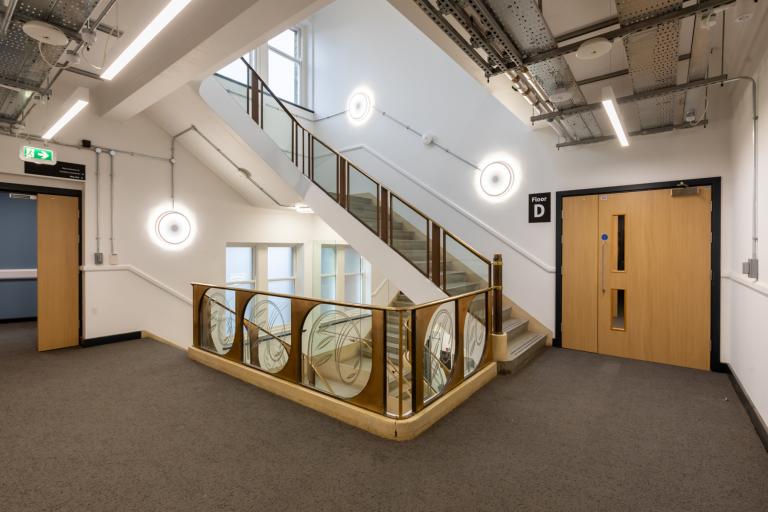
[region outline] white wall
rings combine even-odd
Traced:
[[[60,160],[86,164],[88,177],[84,184],[70,181],[29,177],[23,174],[23,165],[17,154],[22,140],[2,136],[0,140],[0,182],[17,182],[47,186],[84,188],[83,214],[84,218],[84,337],[90,338],[137,330],[146,330],[184,346],[191,344],[191,282],[223,283],[225,278],[225,245],[230,242],[290,243],[303,244],[309,252],[302,269],[305,276],[311,272],[311,248],[313,239],[341,240],[317,215],[303,215],[290,210],[256,208],[188,153],[182,145],[177,148],[176,203],[191,212],[196,228],[195,240],[184,251],[168,251],[155,243],[149,229],[151,214],[169,206],[170,168],[168,161],[118,154],[115,158],[115,234],[119,265],[109,270],[109,201],[108,156],[101,156],[101,249],[105,254],[105,264],[95,272],[93,254],[96,249],[95,157],[93,152],[54,146]],[[71,144],[83,139],[91,139],[94,144],[168,157],[170,151],[170,136],[142,114],[124,122],[110,121],[96,117],[91,109],[87,109],[56,137]],[[35,110],[28,126],[31,133],[41,133],[56,116],[56,103]],[[137,274],[153,277],[157,285],[151,284]],[[56,97],[67,98],[65,85]],[[311,293],[311,278],[306,289],[298,291]]]
[[[730,249],[723,263],[723,273],[728,276],[723,282],[723,304],[726,314],[723,324],[723,336],[729,351],[725,355],[734,372],[746,390],[764,422],[768,424],[768,320],[768,310],[768,121],[768,89],[768,30],[763,30],[762,37],[753,45],[746,71],[758,81],[758,112],[760,116],[758,130],[758,240],[758,256],[761,266],[759,282],[747,278],[741,274],[741,263],[751,256],[753,173],[752,119],[752,91],[746,83],[740,85],[734,100],[731,141],[733,175],[729,202],[731,206],[728,245]]]
[[[515,163],[519,188],[507,201],[495,204],[487,202],[476,192],[477,171],[434,147],[426,147],[418,137],[377,113],[364,127],[352,127],[343,115],[315,123],[318,134],[338,148],[366,146],[347,153],[349,158],[488,256],[498,252],[504,254],[505,293],[547,326],[554,329],[555,305],[555,224],[527,224],[527,195],[531,193],[715,176],[724,176],[724,189],[728,188],[729,147],[728,122],[714,122],[707,128],[635,138],[629,148],[621,149],[613,142],[556,151],[554,134],[546,128],[534,130],[520,121],[385,0],[338,0],[313,16],[315,44],[315,107],[317,120],[344,109],[348,93],[364,84],[375,93],[377,107],[421,132],[432,132],[439,142],[471,162],[480,164],[498,155]],[[371,154],[371,149],[424,184],[422,188]],[[711,105],[718,105],[719,89],[710,90]],[[446,205],[446,200],[461,207],[465,215]],[[476,218],[484,228],[468,218]]]

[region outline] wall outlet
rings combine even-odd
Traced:
[[[94,261],[96,265],[100,265],[103,264],[103,253],[98,253],[98,252],[94,254]]]
[[[118,254],[110,254],[109,260],[109,264],[112,265],[118,265],[119,263],[119,258]]]

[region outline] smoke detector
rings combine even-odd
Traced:
[[[47,23],[36,20],[25,22],[22,28],[25,33],[31,38],[42,43],[49,45],[61,47],[66,46],[69,42],[69,40],[65,34],[59,29]]]
[[[608,54],[611,50],[613,45],[611,41],[604,37],[596,37],[583,42],[579,47],[576,53],[576,58],[583,60],[593,60]]]
[[[566,102],[572,99],[573,95],[571,91],[563,88],[557,90],[553,93],[549,95],[549,100],[554,103],[561,103]]]

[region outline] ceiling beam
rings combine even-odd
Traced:
[[[119,38],[123,36],[124,32],[107,24],[103,23],[98,23],[96,20],[92,19],[88,21],[91,26],[96,25],[96,29],[100,31],[116,38]]]
[[[629,74],[629,69],[623,69],[612,72],[576,81],[577,86],[581,86],[586,85],[627,75]],[[686,54],[680,55],[679,54],[678,61],[686,61],[690,59],[691,55],[690,52]]]
[[[666,125],[664,126],[636,131],[628,133],[628,137],[633,137],[663,133],[676,130],[687,129],[697,127],[706,127],[708,123],[707,120],[704,120],[697,124]],[[556,145],[557,149],[566,147],[590,144],[602,142],[616,139],[616,135],[606,135],[608,136],[594,137],[585,139],[563,142]]]
[[[616,100],[618,104],[624,104],[653,98],[686,91],[694,88],[703,87],[723,82],[727,79],[727,75],[722,75],[710,78],[673,86],[655,89],[627,96],[620,97]],[[531,122],[546,120],[553,120],[560,117],[582,113],[599,109],[603,107],[601,102],[597,102],[575,107],[560,110],[555,112],[543,114],[531,117]]]
[[[621,25],[617,16],[613,16],[589,25],[555,36],[555,40],[558,44],[575,38],[580,37],[602,30],[615,26]]]
[[[501,71],[494,68],[473,48],[469,44],[464,38],[448,21],[444,19],[441,13],[431,4],[430,0],[415,0],[415,2],[440,29],[456,44],[460,47],[469,58],[483,70],[486,76],[492,75]]]
[[[96,80],[102,81],[103,79],[97,74],[89,71],[74,67],[70,66],[71,67],[64,68],[65,71]]]
[[[707,11],[722,6],[734,3],[737,0],[702,0],[700,3],[696,4],[626,25],[614,30],[601,34],[601,36],[611,40],[645,30],[650,29],[667,22],[678,20]],[[524,62],[526,66],[545,61],[568,54],[572,53],[578,50],[582,42],[580,41],[556,48],[527,56]],[[585,27],[581,30],[586,30],[590,27]]]
[[[0,87],[8,89],[15,90],[20,91],[18,92],[29,91],[35,93],[43,94],[47,94],[48,91],[39,87],[38,85],[26,82],[18,79],[14,80],[10,80],[5,78],[0,78]]]

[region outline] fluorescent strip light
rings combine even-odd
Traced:
[[[105,71],[101,74],[101,78],[107,80],[111,80],[130,62],[137,56],[139,52],[151,42],[192,0],[172,0],[131,43]]]
[[[312,209],[308,206],[300,203],[298,203],[293,206],[297,213],[308,214],[314,213]]]
[[[45,140],[50,140],[82,110],[89,104],[89,89],[82,87],[78,87],[67,99],[62,105],[61,110],[64,112],[58,120],[46,131],[42,137]]]
[[[622,125],[618,112],[617,106],[612,88],[608,87],[603,89],[603,99],[602,104],[617,137],[622,147],[627,147],[629,143],[626,133]]]

